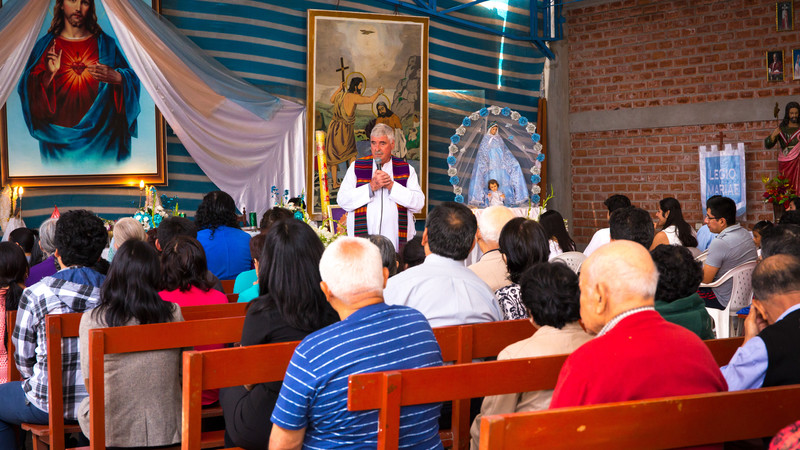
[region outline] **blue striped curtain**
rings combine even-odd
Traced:
[[[356,1],[198,0],[162,0],[162,15],[208,53],[245,80],[275,95],[304,105],[306,100],[306,9],[319,9],[394,14],[394,7],[377,0]],[[472,107],[482,102],[509,107],[535,121],[545,57],[531,44],[461,27],[448,21],[432,19],[430,23],[429,68],[429,89],[434,90],[470,91],[475,100],[450,104],[431,97],[429,132],[429,202],[432,206],[441,201],[452,200],[452,188],[447,181],[445,160],[450,137],[463,117],[473,111]],[[111,188],[61,188],[26,190],[23,201],[23,215],[29,227],[35,227],[50,215],[54,204],[61,209],[89,208],[108,220],[132,215],[138,203],[139,187],[115,187]],[[179,197],[179,208],[191,217],[206,192],[216,189],[195,163],[174,135],[168,131],[168,185],[159,188],[159,193]],[[528,1],[509,0],[486,2],[502,6],[495,9],[479,6],[468,7],[458,12],[455,16],[494,28],[522,34],[528,30]],[[457,2],[440,0],[440,8],[455,6]]]

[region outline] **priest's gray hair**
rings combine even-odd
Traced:
[[[390,141],[394,143],[395,139],[395,133],[393,128],[385,124],[381,123],[382,124],[376,124],[373,128],[371,132],[370,138],[384,137],[388,137]]]

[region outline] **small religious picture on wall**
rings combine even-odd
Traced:
[[[793,72],[793,80],[800,80],[800,48],[792,50]]]
[[[793,1],[781,1],[776,3],[776,31],[789,31],[793,30],[793,25],[794,21],[793,14]]]
[[[784,81],[784,65],[783,50],[766,51],[766,62],[768,77],[768,81]]]

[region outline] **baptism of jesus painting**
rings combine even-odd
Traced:
[[[313,134],[318,130],[326,132],[325,151],[331,200],[334,205],[338,188],[350,164],[357,158],[371,156],[369,135],[374,125],[382,123],[393,127],[395,145],[393,156],[406,160],[420,176],[420,183],[424,191],[426,186],[427,160],[427,50],[428,24],[427,18],[310,10],[308,21],[309,36],[308,67],[308,192],[313,192],[313,202],[309,205],[312,213],[319,213],[319,185]]]
[[[152,175],[159,176],[159,152],[163,152],[163,134],[159,128],[163,121],[157,113],[154,103],[125,57],[108,17],[99,0],[52,0],[42,27],[26,61],[20,78],[6,105],[7,121],[5,125],[7,146],[3,150],[4,176],[17,183],[35,186],[37,178],[52,184],[89,184],[108,184],[136,176],[137,180]]]

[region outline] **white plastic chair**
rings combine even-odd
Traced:
[[[706,259],[708,254],[708,250],[706,250],[694,256],[696,261],[703,262],[705,262]],[[691,251],[692,251],[691,247],[690,250]]]
[[[554,257],[551,261],[560,261],[567,265],[571,269],[577,274],[580,270],[581,265],[585,261],[586,257],[582,252],[574,251],[569,251],[571,252],[566,252]]]
[[[751,279],[752,273],[757,264],[756,259],[742,264],[730,270],[717,280],[712,283],[702,284],[699,287],[712,288],[718,287],[727,281],[732,279],[732,287],[730,300],[725,309],[721,310],[713,308],[706,308],[709,314],[715,320],[716,338],[726,338],[730,337],[730,324],[731,318],[736,316],[736,312],[742,308],[750,305],[752,298],[752,292]]]

